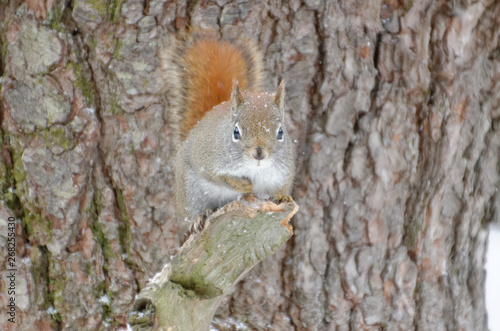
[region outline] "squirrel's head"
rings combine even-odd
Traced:
[[[278,87],[278,91],[274,94],[250,92],[241,92],[236,81],[231,96],[232,135],[231,139],[234,146],[242,151],[245,156],[259,165],[285,149],[286,142],[289,138],[285,128],[284,109],[285,84],[283,80]]]

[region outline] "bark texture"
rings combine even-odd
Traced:
[[[296,140],[301,162],[293,195],[301,209],[292,221],[296,233],[284,248],[252,270],[224,301],[213,324],[217,329],[284,330],[487,330],[484,295],[484,262],[489,222],[499,218],[500,204],[500,1],[363,0],[241,1],[37,0],[27,2],[0,0],[1,139],[0,168],[0,265],[6,266],[7,217],[17,217],[16,325],[7,322],[6,311],[0,309],[0,329],[116,329],[123,325],[136,293],[175,254],[185,226],[176,220],[172,197],[172,174],[168,100],[163,96],[168,84],[168,74],[159,70],[158,49],[190,26],[213,27],[225,38],[254,38],[264,53],[268,90],[276,89],[280,79],[287,79],[288,126]],[[2,275],[0,282],[0,305],[7,304],[6,281]]]

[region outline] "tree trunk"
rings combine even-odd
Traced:
[[[15,297],[15,324],[9,322],[9,310],[0,309],[0,329],[115,329],[123,326],[136,294],[177,253],[186,225],[176,219],[172,193],[172,167],[169,102],[164,96],[169,74],[159,69],[158,50],[191,26],[216,29],[226,39],[245,37],[255,39],[265,55],[266,89],[275,90],[281,78],[287,80],[287,104],[290,133],[297,140],[300,162],[293,195],[301,209],[292,221],[295,234],[283,249],[254,268],[224,300],[212,325],[218,329],[283,330],[487,330],[484,290],[484,262],[489,222],[499,218],[500,202],[500,1],[379,1],[363,0],[249,1],[215,0],[211,1],[131,0],[15,1],[0,0],[1,137],[0,170],[0,265],[15,272],[15,295],[9,295],[10,280],[2,272],[0,302],[4,308]],[[9,217],[16,218],[16,258],[13,266],[8,264]]]

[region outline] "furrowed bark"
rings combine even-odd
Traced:
[[[294,236],[276,253],[255,266],[221,303],[212,323],[220,331],[246,328],[250,330],[486,330],[488,326],[484,299],[485,261],[489,224],[500,219],[500,1],[400,1],[344,0],[266,1],[66,0],[42,1],[0,0],[0,255],[2,269],[8,264],[7,219],[16,217],[16,324],[8,323],[7,309],[0,309],[0,329],[53,330],[122,330],[136,295],[176,252],[185,232],[175,213],[172,184],[171,102],[164,94],[172,77],[159,66],[158,51],[191,28],[211,28],[225,39],[252,38],[263,52],[267,75],[264,90],[275,91],[280,80],[286,79],[287,129],[297,144],[297,173],[292,194],[302,208],[294,218]],[[11,297],[0,289],[0,305],[6,307]]]

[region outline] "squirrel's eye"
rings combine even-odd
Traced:
[[[240,134],[238,126],[236,125],[234,129],[233,136],[233,141],[239,141],[240,139]]]
[[[281,125],[278,130],[277,137],[277,138],[279,141],[283,141],[283,131],[281,127]]]

